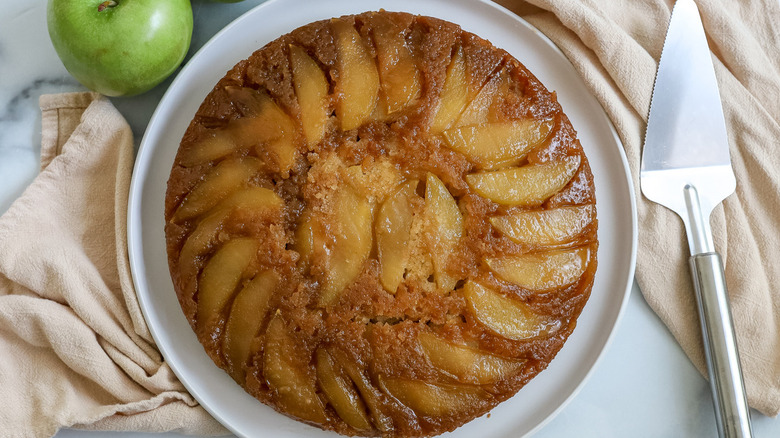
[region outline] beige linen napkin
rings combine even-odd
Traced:
[[[780,7],[777,0],[697,0],[711,49],[725,114],[733,164],[737,179],[737,189],[711,217],[716,246],[723,257],[750,406],[775,417],[780,411],[780,282],[780,115]],[[656,0],[625,0],[620,2],[597,0],[498,0],[501,4],[516,12],[548,36],[559,46],[582,76],[591,92],[599,99],[623,141],[634,181],[639,221],[639,242],[636,278],[647,301],[665,323],[698,369],[706,374],[695,301],[687,261],[689,254],[681,220],[672,212],[641,196],[638,180],[641,150],[655,75],[673,2]]]
[[[42,117],[41,174],[0,219],[0,405],[0,437],[52,437],[61,426],[105,430],[170,431],[205,434],[226,434],[226,430],[207,414],[186,391],[156,349],[138,306],[128,267],[126,243],[126,207],[133,160],[133,142],[130,127],[107,99],[91,92],[41,96]]]

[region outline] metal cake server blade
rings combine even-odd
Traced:
[[[699,313],[719,435],[723,437],[751,437],[752,433],[721,257],[715,250],[709,222],[711,211],[736,189],[736,181],[731,165],[726,127],[712,61],[698,10],[693,0],[677,0],[673,10],[656,76],[641,163],[640,182],[642,192],[647,198],[676,212],[683,220],[691,253],[690,264]]]

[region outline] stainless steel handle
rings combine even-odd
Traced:
[[[723,267],[720,255],[716,251],[694,255],[690,259],[703,338],[708,372],[712,391],[719,434],[720,438],[752,438],[752,431],[749,412],[739,359],[735,333],[731,315]]]

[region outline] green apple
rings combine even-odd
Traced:
[[[48,30],[53,44],[66,69],[86,87],[109,96],[128,96],[142,93],[149,90],[169,76],[181,63],[189,48],[193,26],[192,8],[189,0],[49,0],[47,11]]]

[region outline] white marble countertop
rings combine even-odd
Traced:
[[[539,437],[709,437],[717,435],[708,383],[692,365],[665,327],[648,306],[635,283],[628,305],[610,346],[583,388],[564,409],[534,436]],[[0,213],[4,212],[38,173],[40,142],[40,117],[37,100],[41,94],[85,90],[65,70],[52,47],[46,28],[46,0],[5,0],[0,18]],[[244,12],[263,0],[249,0],[233,4],[210,3],[206,0],[193,0],[195,27],[189,57],[220,29]],[[113,103],[130,122],[138,145],[152,113],[171,80],[138,97],[112,99]],[[755,437],[780,437],[780,419],[769,418],[752,411]],[[138,433],[107,433],[64,430],[57,434],[58,438],[80,437],[133,438],[160,436]],[[163,434],[168,437],[179,435]]]

